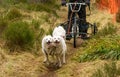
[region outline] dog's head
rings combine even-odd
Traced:
[[[49,45],[53,42],[52,37],[53,36],[47,35],[49,36],[45,36],[44,41],[47,45]]]
[[[53,36],[53,41],[55,44],[59,44],[61,41],[61,37],[59,36]]]

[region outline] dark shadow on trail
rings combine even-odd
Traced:
[[[56,66],[52,63],[48,64],[50,65],[45,64],[43,65],[47,68],[47,72],[44,74],[38,77],[57,77],[56,72],[55,71],[59,69],[61,68],[57,66]]]
[[[48,72],[38,77],[57,77],[56,73],[54,72],[56,71],[48,71]]]

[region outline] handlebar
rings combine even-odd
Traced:
[[[70,5],[70,8],[72,12],[79,12],[81,8],[81,5],[86,5],[86,3],[68,3],[66,4],[67,6]],[[76,5],[75,6],[79,5],[79,7],[76,11],[76,9],[73,9],[72,5]]]

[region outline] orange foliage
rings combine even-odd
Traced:
[[[99,5],[100,9],[104,9],[107,8],[111,14],[116,14],[117,13],[119,8],[120,8],[120,0],[100,0],[99,3]]]
[[[118,20],[119,18],[118,14],[120,14],[117,12],[120,12],[120,0],[99,0],[98,4],[100,9],[103,9],[101,10],[106,9],[112,14],[114,14],[113,21],[114,22]],[[115,18],[116,18],[116,19],[115,20]]]

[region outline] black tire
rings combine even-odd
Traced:
[[[76,33],[74,33],[73,44],[74,48],[76,48]]]
[[[75,26],[74,30],[76,31],[73,31],[73,45],[75,49],[76,47],[76,40],[77,32],[77,28]]]
[[[94,36],[96,34],[98,30],[95,22],[92,26],[92,32]]]
[[[94,28],[93,30],[95,31],[93,31],[94,35],[96,34],[98,29],[97,28],[96,23],[93,24]]]

